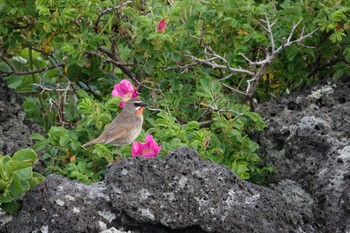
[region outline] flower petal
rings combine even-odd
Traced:
[[[112,92],[112,96],[114,97],[118,96],[122,98],[122,100],[120,103],[120,107],[122,108],[124,107],[124,103],[131,98],[135,98],[138,97],[138,93],[137,89],[134,89],[130,81],[126,79],[122,79],[119,84],[114,85],[114,88]]]
[[[157,27],[157,31],[160,33],[164,33],[166,29],[167,23],[165,19],[163,19],[158,23]]]
[[[146,158],[149,158],[156,157],[159,152],[161,148],[154,140],[152,135],[148,134],[147,136],[146,134],[146,142],[144,143],[137,142],[133,142],[132,147],[132,153],[133,157],[140,155]]]

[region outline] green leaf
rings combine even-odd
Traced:
[[[30,184],[27,180],[23,179],[19,179],[21,187],[21,190],[25,191],[29,191],[31,186],[30,185]]]
[[[37,133],[34,133],[29,137],[33,140],[45,141],[47,139],[45,137]]]
[[[0,195],[0,199],[1,207],[4,203],[8,203],[12,201],[13,199],[10,194],[6,193],[7,194],[2,194]]]
[[[25,148],[27,149],[22,149],[16,152],[15,153],[12,158],[13,160],[18,161],[30,161],[34,162],[37,160],[37,156],[36,152],[33,149],[29,148]]]
[[[5,182],[5,181],[1,179],[0,182],[0,191],[1,191],[5,190],[6,186],[7,188],[8,182]]]
[[[13,201],[6,203],[2,203],[1,206],[2,209],[6,212],[10,214],[14,214],[12,213],[16,212],[20,205],[16,202],[14,201]]]
[[[29,167],[25,168],[14,171],[15,174],[22,179],[29,179],[31,178],[33,174],[32,171],[32,167]]]
[[[41,142],[38,142],[34,144],[33,149],[38,152],[42,150],[43,148],[47,146],[47,142],[45,141]]]
[[[9,88],[15,89],[21,86],[23,82],[23,79],[19,77],[21,76],[16,75],[12,75],[10,76],[5,78],[7,84]]]
[[[236,175],[240,176],[240,178],[245,179],[249,179],[249,177],[250,177],[248,172],[249,170],[247,163],[242,161],[243,162],[238,162],[241,164],[235,165],[233,169]]]
[[[70,141],[70,137],[68,135],[64,135],[60,137],[59,142],[59,143],[61,147],[65,147],[68,143]]]
[[[18,170],[29,167],[32,167],[32,163],[33,164],[30,160],[24,161],[19,162],[14,160],[9,160],[4,167],[4,173],[9,176],[15,171]]]
[[[292,48],[288,50],[287,55],[288,62],[289,61],[293,61],[295,57],[295,56],[299,54],[299,50],[293,47]]]
[[[12,197],[17,198],[21,198],[24,194],[22,187],[22,185],[20,179],[17,175],[14,175],[11,183],[8,190]]]
[[[72,141],[71,141],[70,145],[73,151],[74,150],[75,151],[79,149],[81,144],[79,141],[74,140]]]
[[[239,177],[242,179],[246,180],[250,179],[250,174],[247,172],[244,172],[240,173]]]
[[[84,173],[85,171],[86,163],[81,161],[79,161],[77,166],[80,172]]]
[[[122,97],[115,97],[111,98],[108,100],[106,105],[108,110],[111,111],[117,111],[119,108],[120,103],[122,99],[120,98]]]
[[[185,131],[190,132],[194,130],[200,129],[199,128],[199,123],[196,121],[192,121],[188,123],[187,123],[184,128]]]
[[[32,188],[43,181],[45,178],[44,176],[38,173],[34,172],[33,171],[33,175],[31,179],[29,181],[31,189]]]
[[[89,98],[89,96],[87,92],[81,89],[77,90],[76,92],[79,97],[85,98]]]

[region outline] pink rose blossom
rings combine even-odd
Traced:
[[[164,33],[166,29],[167,23],[165,19],[163,19],[158,23],[157,30],[159,33]]]
[[[145,143],[135,142],[132,143],[132,155],[133,157],[140,156],[147,158],[151,158],[156,157],[160,150],[161,150],[161,146],[158,145],[155,140],[154,140],[152,135],[148,134],[146,137],[146,141]]]
[[[127,102],[129,99],[138,97],[138,93],[137,89],[134,89],[132,85],[127,79],[123,79],[119,84],[114,85],[114,88],[112,92],[112,97],[119,96],[123,99],[122,100],[120,103],[120,107],[123,108],[126,101]]]

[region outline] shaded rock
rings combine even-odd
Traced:
[[[201,159],[195,150],[182,148],[172,152],[164,159],[147,159],[141,158],[124,160],[118,164],[112,164],[107,172],[106,179],[107,194],[110,196],[114,211],[122,213],[125,225],[139,225],[145,223],[160,224],[171,229],[185,229],[191,227],[197,227],[192,232],[250,232],[315,232],[310,216],[289,205],[282,197],[270,190],[241,180],[227,168],[210,163]]]
[[[22,208],[19,212],[13,219],[1,232],[8,233],[43,232],[57,233],[78,232],[99,232],[108,228],[117,218],[117,213],[113,213],[109,202],[109,198],[105,193],[105,188],[104,183],[86,185],[79,182],[69,180],[57,175],[49,175],[43,183],[37,186],[28,193],[24,199]]]
[[[271,102],[265,103],[259,107],[258,112],[266,119],[267,127],[259,139],[261,147],[262,158],[279,171],[273,176],[278,191],[290,196],[290,191],[295,185],[300,187],[299,198],[288,199],[296,205],[302,205],[307,209],[311,209],[314,214],[318,228],[318,232],[350,232],[349,204],[350,170],[350,79],[346,78],[336,83],[324,85]]]
[[[182,148],[172,152],[165,158],[150,159],[138,158],[125,159],[121,163],[109,165],[105,182],[87,185],[55,175],[48,176],[43,183],[37,186],[26,195],[22,203],[22,207],[12,221],[6,224],[0,232],[12,233],[47,232],[53,233],[66,232],[94,232],[181,233],[228,232],[247,233],[255,232],[259,233],[316,232],[311,215],[287,203],[283,197],[276,192],[241,180],[227,168],[204,161],[200,158],[195,150]]]
[[[25,114],[21,107],[22,101],[21,97],[15,92],[7,87],[2,79],[0,79],[0,154],[6,154],[11,155],[18,150],[27,147],[31,147],[33,144],[30,138],[31,133],[38,130],[30,122],[25,120]]]

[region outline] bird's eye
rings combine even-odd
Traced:
[[[136,106],[140,106],[140,107],[144,105],[142,103],[144,102],[140,101],[135,101],[133,102],[134,106],[138,107]]]
[[[144,106],[142,101],[134,101],[133,103],[135,107],[135,110],[139,110],[140,108]]]

